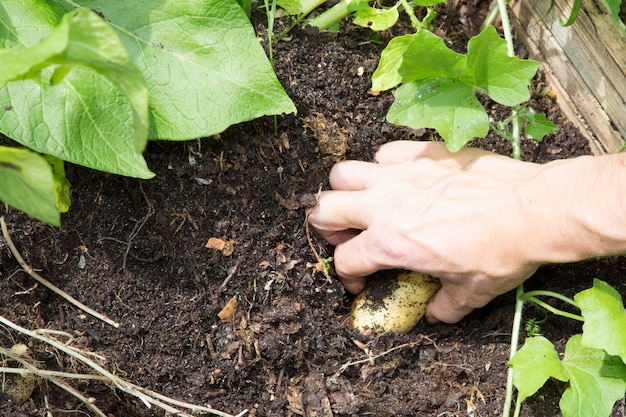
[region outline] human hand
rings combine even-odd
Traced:
[[[483,306],[496,296],[514,288],[534,273],[540,263],[533,260],[528,251],[532,242],[528,242],[527,225],[519,190],[539,171],[539,165],[520,161],[473,148],[465,148],[455,154],[448,152],[443,143],[398,141],[387,144],[380,148],[375,158],[378,163],[347,161],[336,164],[332,169],[329,177],[332,190],[321,193],[318,203],[309,215],[309,223],[330,243],[336,246],[334,255],[335,269],[345,288],[352,293],[361,292],[367,275],[383,269],[401,268],[423,272],[442,279],[442,287],[429,304],[426,317],[430,321],[457,322],[474,309]]]

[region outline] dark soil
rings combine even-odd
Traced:
[[[157,178],[148,181],[112,176],[77,167],[69,167],[73,204],[60,229],[44,225],[10,208],[3,213],[14,241],[28,263],[56,285],[89,306],[122,323],[118,330],[84,314],[34,281],[20,269],[5,243],[0,240],[0,311],[4,317],[28,329],[44,328],[64,331],[75,337],[74,344],[107,357],[107,368],[125,379],[168,396],[235,414],[247,408],[252,416],[460,416],[499,416],[503,404],[514,295],[505,294],[456,325],[419,325],[407,335],[384,334],[369,339],[350,330],[349,318],[350,300],[337,281],[321,275],[312,247],[325,257],[333,250],[315,235],[307,236],[304,210],[320,187],[327,187],[327,173],[335,160],[342,158],[369,160],[379,145],[398,139],[437,140],[432,131],[416,131],[389,124],[384,119],[393,94],[369,95],[370,79],[385,43],[403,30],[403,25],[382,34],[383,45],[372,43],[372,32],[345,24],[339,34],[312,35],[298,29],[291,40],[275,45],[276,72],[300,113],[278,118],[278,135],[273,134],[273,119],[266,118],[234,126],[218,137],[182,143],[151,142],[146,157]],[[527,288],[548,288],[569,296],[591,286],[594,278],[604,279],[626,296],[624,258],[609,258],[568,265],[543,266],[527,283]],[[539,163],[591,153],[585,140],[560,113],[552,97],[536,95],[529,104],[562,128],[541,143],[525,139],[523,159]],[[86,407],[53,384],[41,381],[24,405],[16,405],[6,396],[0,396],[1,416],[91,416]],[[163,415],[147,409],[141,401],[100,383],[83,381],[74,385],[111,417]],[[438,32],[461,51],[485,7],[458,3],[439,9]],[[4,327],[0,332],[0,347],[24,342],[46,369],[75,372],[75,363],[40,344]],[[562,385],[551,382],[523,406],[522,416],[557,416]],[[565,319],[551,318],[542,329],[562,352],[566,339],[581,329]],[[471,145],[510,155],[510,146],[503,140],[491,137]],[[223,321],[217,315],[236,296],[237,308]],[[504,110],[486,100],[490,113],[503,120]],[[224,249],[204,247],[211,237],[227,243]],[[613,416],[625,416],[625,403],[617,403]],[[368,362],[365,350],[376,356],[396,347],[401,347]],[[542,314],[529,308],[526,318],[542,318]]]

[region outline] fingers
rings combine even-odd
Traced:
[[[466,305],[462,305],[457,302],[446,289],[442,287],[431,300],[428,305],[425,318],[431,325],[439,322],[450,323],[457,323],[473,310],[474,308]]]
[[[409,161],[414,161],[420,158],[425,158],[433,160],[441,160],[446,158],[450,158],[453,154],[449,152],[443,143],[433,142],[397,141],[382,145],[374,157],[378,164],[359,161],[343,161],[333,166],[329,176],[331,187],[335,190],[361,190],[369,188],[375,184],[391,168],[383,165],[398,164]]]
[[[386,144],[380,147],[375,156],[375,160],[381,164],[392,164],[410,161],[420,158],[440,159],[444,157],[449,157],[453,154],[450,153],[442,142],[427,142],[405,141],[394,141]]]
[[[369,237],[368,231],[364,231],[357,236],[342,243],[336,246],[334,254],[334,262],[335,270],[346,290],[354,294],[359,293],[365,285],[366,277],[385,267],[375,261],[376,256],[373,243]]]
[[[322,192],[315,207],[311,211],[309,215],[308,220],[312,227],[325,237],[330,235],[332,240],[333,232],[346,231],[351,229],[362,230],[367,229],[368,223],[367,212],[366,208],[368,205],[363,191],[355,191],[351,192],[330,190]]]
[[[330,231],[318,230],[318,232],[330,245],[336,246],[341,244],[350,239],[358,235],[360,231],[353,229],[347,229],[349,230]]]
[[[350,293],[355,295],[361,292],[364,288],[366,284],[366,277],[353,277],[349,278],[339,278],[346,291],[350,292]]]
[[[348,191],[361,190],[369,188],[375,184],[376,179],[380,177],[382,168],[378,164],[359,161],[344,161],[334,165],[329,175],[330,184],[332,189],[340,191]]]
[[[486,170],[489,172],[497,171],[503,168],[509,167],[512,159],[483,150],[475,148],[464,148],[454,154],[448,150],[443,142],[394,141],[381,146],[375,156],[375,160],[380,164],[384,165],[395,164],[406,162],[416,162],[420,160],[430,160],[435,162],[442,167],[450,169],[466,169],[468,168]]]

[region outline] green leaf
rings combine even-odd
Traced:
[[[541,336],[527,339],[524,345],[516,354],[511,361],[514,383],[519,391],[521,400],[533,394],[551,377],[569,383],[569,388],[564,392],[560,402],[560,407],[564,417],[608,417],[612,410],[614,403],[622,398],[626,389],[626,366],[618,356],[610,356],[604,350],[586,347],[581,344],[581,335],[574,335],[567,343],[563,361],[559,361],[558,356],[550,341]]]
[[[324,3],[325,0],[278,0],[277,5],[282,9],[289,15],[295,15],[305,13],[307,14],[319,6]]]
[[[454,78],[459,76],[467,70],[467,60],[464,55],[457,53],[446,46],[443,39],[426,30],[421,30],[413,36],[404,53],[402,62],[398,71],[402,78],[402,82],[406,83],[419,80],[439,78],[444,76]]]
[[[389,111],[387,117],[389,122],[408,126],[414,128],[435,128],[445,140],[447,148],[455,153],[474,137],[485,137],[489,130],[489,123],[487,113],[475,96],[472,87],[451,79],[441,78],[441,79],[418,81],[405,84],[398,88],[396,92],[396,98]]]
[[[101,13],[114,27],[138,67],[142,70],[149,84],[152,139],[186,140],[220,133],[229,126],[266,115],[296,112],[296,108],[278,81],[249,20],[234,0],[166,0],[159,2],[140,0],[129,2],[125,0],[79,0],[79,4]]]
[[[378,9],[370,7],[366,7],[358,10],[355,15],[353,22],[357,25],[364,27],[368,27],[375,31],[380,31],[385,30],[393,26],[397,22],[399,15],[397,8],[395,7],[387,9]]]
[[[100,1],[68,1],[23,0],[0,2],[0,47],[23,49],[34,45],[51,33],[65,12],[74,11],[78,5],[95,10],[105,18],[115,30],[112,36],[101,33],[93,33],[103,42],[110,39],[112,47],[118,37],[147,82],[150,95],[150,138],[180,140],[207,136],[221,132],[229,126],[264,115],[295,111],[295,107],[280,85],[246,15],[234,0],[193,0],[182,2],[171,0],[156,2],[145,0],[130,2],[120,0]],[[44,69],[45,78],[13,82],[0,90],[0,104],[12,107],[12,111],[0,112],[0,131],[27,146],[72,162],[107,171],[146,178],[152,176],[133,141],[133,125],[132,110],[124,96],[108,78],[87,68],[75,67],[68,73],[65,69]],[[59,83],[54,88],[49,81]]]
[[[421,6],[424,7],[428,6],[432,6],[446,2],[448,0],[414,0],[416,1],[411,2],[417,6]]]
[[[528,85],[538,70],[538,62],[529,60],[521,60],[516,57],[509,57],[505,40],[500,37],[494,28],[490,26],[479,34],[471,39],[468,44],[467,63],[468,71],[461,76],[461,80],[486,92],[492,99],[501,104],[512,107],[528,100],[530,96]]]
[[[525,127],[526,133],[539,142],[543,140],[544,136],[556,132],[558,129],[558,127],[546,119],[545,114],[526,113],[519,118],[527,122],[526,129]]]
[[[620,0],[606,0],[606,2],[609,8],[611,16],[614,18],[616,22],[621,22],[620,13],[620,9],[622,1]]]
[[[346,4],[347,11],[351,12],[355,12],[361,9],[370,7],[369,6],[369,1],[371,0],[343,0]]]
[[[580,10],[582,4],[582,0],[575,0],[573,1],[572,10],[566,22],[563,22],[561,18],[559,18],[560,24],[565,27],[572,25],[575,21],[577,17]]]
[[[386,48],[382,51],[379,64],[372,76],[372,91],[374,93],[390,89],[396,86],[402,82],[402,78],[398,71],[401,65],[404,54],[408,46],[417,34],[408,34],[393,38],[388,44]]]
[[[146,143],[149,128],[148,115],[148,90],[141,73],[133,64],[115,32],[98,16],[88,9],[78,9],[59,18],[61,22],[55,29],[49,24],[57,11],[44,1],[9,2],[0,10],[0,41],[6,49],[0,51],[0,60],[13,63],[2,67],[0,83],[18,79],[0,89],[0,103],[11,106],[11,110],[0,114],[0,132],[37,151],[92,168],[144,178],[153,177],[141,155]],[[8,26],[10,21],[20,21],[20,27]],[[59,65],[55,68],[41,70],[49,65]],[[41,19],[42,14],[46,16],[45,23]],[[42,33],[46,37],[39,42]]]
[[[562,381],[567,381],[568,377],[555,349],[553,345],[549,340],[542,336],[531,337],[526,339],[524,345],[516,353],[511,360],[509,366],[513,367],[513,382],[519,393],[519,401],[523,401],[528,397],[535,394],[539,390],[551,376]]]
[[[60,226],[60,215],[57,209],[54,187],[54,182],[51,167],[45,159],[37,154],[28,150],[1,146],[0,151],[0,200],[40,220],[56,226]]]
[[[50,155],[44,155],[44,157],[51,166],[53,179],[53,187],[55,194],[56,205],[59,212],[64,213],[68,212],[71,205],[71,200],[70,191],[71,185],[65,175],[64,161]]]
[[[568,375],[570,387],[564,392],[560,402],[560,407],[564,417],[608,417],[611,413],[615,402],[623,398],[626,388],[626,366],[619,357],[608,355],[604,350],[585,347],[581,344],[581,335],[575,335],[567,342],[565,356],[562,363]]]
[[[622,361],[626,362],[626,314],[621,295],[613,288],[603,281],[596,279],[592,288],[579,293],[573,298],[580,308],[584,320],[582,342],[585,346],[603,349],[609,354],[621,356]]]

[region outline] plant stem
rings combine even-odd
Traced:
[[[517,116],[517,110],[513,109],[512,112],[512,116],[514,116],[512,120],[512,127],[511,138],[513,158],[516,160],[521,160],[521,145],[520,130],[519,119]]]
[[[405,11],[409,17],[413,26],[419,31],[420,30],[424,27],[424,26],[421,21],[417,18],[414,12],[414,10],[409,4],[407,0],[400,0],[400,2]]]
[[[522,312],[524,304],[523,294],[524,295],[523,283],[516,288],[516,296],[514,318],[513,322],[511,339],[509,361],[515,356],[519,342],[519,336],[521,328],[522,318]],[[502,415],[504,417],[509,417],[510,413],[513,395],[513,369],[509,365],[507,372],[507,381],[505,399]]]
[[[572,299],[561,294],[552,291],[544,290],[535,290],[524,293],[523,299],[526,300],[540,296],[544,296],[556,298],[569,304],[577,308],[579,308],[578,304]]]
[[[317,27],[320,31],[328,29],[335,24],[336,24],[341,20],[346,17],[351,13],[350,6],[351,0],[342,0],[333,6],[329,9],[309,21],[308,24],[314,27]],[[374,0],[367,0],[368,5]]]
[[[273,53],[273,43],[274,33],[273,31],[275,18],[276,6],[276,0],[272,0],[271,7],[269,4],[269,0],[264,0],[267,15],[268,31],[268,44],[269,60],[273,70],[274,66]],[[278,135],[278,128],[277,115],[273,116],[274,135]]]
[[[509,18],[507,10],[507,0],[497,0],[498,7],[501,18],[505,39],[507,42],[508,55],[511,57],[515,56],[515,52],[514,48],[512,32]]]
[[[278,35],[275,37],[275,41],[278,42],[280,41],[290,33],[296,26],[300,25],[308,15],[311,12],[309,11],[299,15],[297,19],[296,19],[285,29]]]
[[[514,57],[515,53],[512,32],[509,18],[507,10],[507,0],[497,0],[498,8],[500,14],[505,38],[507,45],[507,49],[509,57]],[[517,160],[521,160],[521,148],[520,129],[519,120],[517,117],[517,109],[513,108],[512,111],[512,136],[511,140],[513,149],[513,158]]]
[[[269,59],[270,63],[274,68],[273,53],[273,31],[274,25],[276,4],[276,0],[272,0],[271,7],[268,0],[264,0],[264,3],[267,15],[267,20],[268,28],[267,26],[268,35],[267,33],[268,41],[268,47]]]
[[[327,0],[314,0],[316,1],[307,2],[303,1],[301,6],[305,7],[299,17],[299,18],[302,17],[302,19],[308,15],[324,3]]]
[[[349,2],[346,0],[341,0],[341,1],[308,22],[311,26],[316,27],[321,31],[329,29],[330,27],[349,15],[350,11],[348,10]]]
[[[556,315],[568,318],[579,321],[584,322],[584,318],[582,316],[570,313],[564,311],[554,307],[534,297],[530,297],[526,300],[533,303]]]
[[[496,7],[492,9],[491,9],[489,13],[483,22],[480,28],[480,32],[486,28],[494,23],[499,13],[499,9],[500,8]]]
[[[516,297],[514,318],[512,332],[509,361],[513,358],[517,350],[519,342],[519,336],[521,328],[521,320],[524,303],[524,294],[523,283],[516,288]],[[512,32],[507,10],[507,0],[497,0],[498,8],[501,17],[505,39],[507,43],[507,50],[510,57],[515,56]],[[513,158],[517,160],[521,160],[520,131],[519,120],[517,117],[517,109],[512,109],[512,125],[511,140],[513,148]],[[507,373],[507,380],[505,400],[502,416],[509,417],[510,413],[514,387],[513,382],[513,369],[509,366]],[[515,411],[516,415],[519,413],[520,407],[516,406]]]

